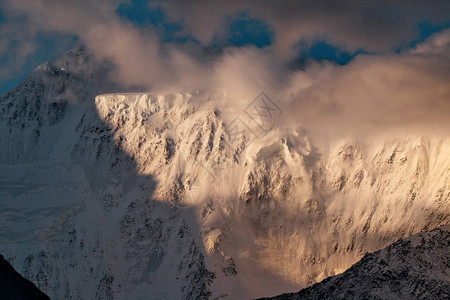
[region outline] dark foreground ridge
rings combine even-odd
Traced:
[[[310,287],[304,289],[297,293],[289,293],[266,299],[389,299],[450,299],[450,226],[446,225],[428,232],[420,233],[409,238],[400,240],[379,251],[367,254],[358,262],[342,274],[330,277]]]
[[[15,271],[13,267],[6,261],[2,255],[0,255],[0,299],[17,300],[34,299],[32,300],[51,299],[41,291],[31,282],[22,277],[19,273]]]

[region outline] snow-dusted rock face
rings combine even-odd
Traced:
[[[379,251],[367,254],[358,262],[342,274],[328,278],[316,284],[297,293],[284,294],[270,299],[310,299],[331,299],[335,300],[342,299],[448,299],[450,295],[450,264],[449,260],[450,246],[450,226],[446,228],[438,228],[431,231],[418,234],[406,239],[402,239]]]
[[[154,190],[157,184],[153,176],[139,173],[135,159],[123,151],[119,141],[114,138],[117,129],[106,126],[106,120],[100,119],[93,98],[104,89],[102,79],[95,75],[101,67],[95,66],[86,74],[79,74],[86,71],[82,67],[89,58],[84,52],[68,53],[65,60],[44,64],[15,89],[1,97],[0,106],[3,112],[1,123],[2,150],[0,158],[1,251],[19,272],[54,299],[196,299],[209,297],[214,274],[206,268],[203,247],[194,219],[192,209],[186,209],[153,199]],[[63,103],[58,111],[50,110],[54,103]],[[40,131],[35,139],[29,138],[29,132]],[[75,64],[73,73],[67,68],[70,62]]]
[[[41,66],[22,84],[0,98],[1,119],[0,182],[1,227],[0,250],[19,272],[50,296],[57,299],[192,299],[222,297],[230,299],[268,296],[298,289],[344,271],[368,252],[380,249],[400,238],[450,222],[450,138],[407,137],[368,141],[344,140],[317,148],[303,129],[279,126],[257,137],[250,137],[244,132],[235,138],[229,128],[233,116],[227,116],[220,109],[228,99],[224,91],[210,91],[168,95],[128,94],[101,94],[109,89],[95,66],[87,72],[81,67],[86,56],[79,54],[72,72],[66,61],[73,62],[73,56]]]
[[[96,97],[96,104],[100,117],[112,128],[116,129],[114,139],[120,141],[122,149],[136,160],[139,174],[152,174],[158,182],[154,197],[159,201],[195,207],[200,215],[198,221],[206,252],[211,259],[217,276],[215,283],[216,289],[232,286],[220,293],[233,293],[237,291],[248,297],[254,295],[248,289],[257,282],[261,291],[269,293],[282,288],[290,288],[289,284],[309,285],[331,275],[340,273],[359,259],[365,252],[377,250],[402,237],[449,222],[450,180],[450,140],[419,137],[407,137],[374,142],[341,141],[330,145],[328,149],[316,149],[302,129],[274,129],[263,137],[250,141],[243,136],[238,142],[230,145],[227,124],[211,102],[227,100],[225,94],[195,93],[184,95],[154,96],[148,95],[105,95]],[[269,282],[273,277],[280,281]]]

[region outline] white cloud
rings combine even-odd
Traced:
[[[428,42],[417,45],[414,49],[412,49],[411,53],[424,54],[447,54],[448,56],[448,51],[450,47],[450,28],[440,33],[436,34],[429,38]]]

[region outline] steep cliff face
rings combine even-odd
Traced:
[[[291,288],[289,284],[309,285],[331,275],[340,273],[358,260],[365,252],[377,250],[398,239],[449,222],[450,178],[450,147],[448,138],[405,137],[361,142],[353,140],[333,142],[325,149],[315,148],[302,128],[275,128],[264,136],[250,140],[244,135],[238,137],[237,142],[230,143],[230,133],[222,115],[210,104],[219,101],[226,101],[226,93],[194,93],[183,95],[156,96],[131,94],[97,96],[96,104],[100,117],[116,130],[114,138],[121,143],[123,149],[136,160],[139,174],[153,174],[160,183],[153,198],[183,206],[194,206],[199,213],[199,222],[204,245],[217,271],[217,288],[232,285],[222,293],[241,293],[250,297],[248,289],[257,281],[263,291]]]
[[[449,260],[450,246],[450,227],[437,228],[431,231],[418,234],[406,239],[400,240],[377,252],[367,254],[358,262],[342,274],[327,279],[297,293],[285,294],[269,299],[378,299],[446,299],[450,297],[450,264]]]
[[[168,95],[130,94],[122,93],[97,95],[112,88],[99,73],[102,67],[86,63],[87,55],[72,53],[67,57],[40,67],[22,84],[0,98],[1,120],[0,142],[5,145],[0,153],[1,236],[0,251],[27,278],[52,297],[106,299],[173,298],[242,297],[246,298],[273,295],[311,284],[347,269],[367,252],[378,250],[400,238],[450,222],[450,141],[448,137],[408,137],[379,139],[330,141],[327,145],[317,147],[304,129],[280,125],[255,136],[252,131],[233,131],[233,118],[220,109],[229,98],[224,91],[208,91]]]

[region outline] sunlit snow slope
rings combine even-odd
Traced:
[[[342,274],[330,277],[319,283],[295,293],[283,294],[270,300],[298,300],[302,299],[311,300],[369,299],[373,300],[390,299],[448,299],[450,295],[450,268],[449,264],[450,242],[450,227],[442,226],[431,231],[420,233],[406,239],[401,239],[389,246],[376,252],[366,254],[363,259]]]
[[[208,91],[169,95],[131,94],[102,94],[112,89],[106,82],[103,66],[94,65],[83,51],[75,51],[58,60],[42,65],[20,85],[0,98],[0,214],[0,250],[19,272],[51,297],[57,299],[194,299],[221,297],[231,299],[269,296],[299,289],[345,270],[369,251],[378,250],[400,238],[450,222],[450,137],[408,136],[379,139],[331,141],[318,147],[304,129],[277,126],[265,133],[251,136],[245,131],[235,138],[230,130],[233,118],[220,111],[229,98],[224,91]]]

